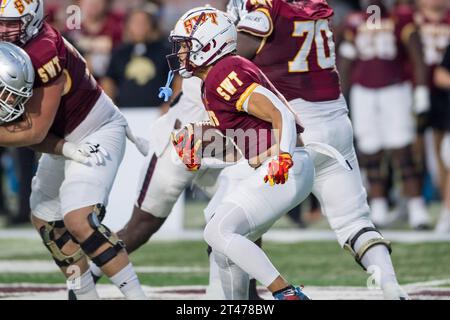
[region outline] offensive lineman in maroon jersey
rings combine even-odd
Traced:
[[[19,1],[3,0],[0,9],[0,39],[21,46],[31,59],[35,71],[34,94],[26,105],[24,115],[11,124],[7,123],[0,128],[0,146],[29,146],[40,144],[36,149],[57,155],[45,154],[41,157],[36,175],[33,180],[31,197],[32,221],[57,264],[66,276],[74,281],[74,293],[78,299],[99,299],[87,262],[88,257],[104,271],[128,299],[145,299],[145,296],[122,243],[108,228],[101,224],[112,185],[124,153],[127,123],[124,117],[99,87],[87,68],[84,60],[79,54],[59,33],[44,21],[44,0]],[[85,162],[90,157],[96,157],[97,163]]]
[[[359,264],[365,269],[372,265],[377,265],[382,269],[381,286],[386,299],[408,299],[407,295],[398,284],[389,254],[390,250],[389,244],[374,227],[369,216],[370,210],[368,206],[353,145],[353,136],[346,103],[341,93],[338,74],[335,63],[335,51],[332,31],[329,26],[329,19],[333,15],[333,11],[324,0],[291,1],[287,0],[255,0],[243,1],[233,0],[229,2],[228,12],[235,17],[238,31],[238,53],[250,59],[258,65],[281,93],[287,97],[295,112],[300,115],[305,131],[302,136],[306,144],[313,141],[324,142],[334,147],[343,154],[352,167],[353,171],[347,171],[340,166],[335,159],[313,153],[316,170],[313,192],[320,202],[323,211],[336,234],[340,245],[350,250]]]

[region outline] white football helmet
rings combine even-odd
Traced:
[[[33,87],[35,75],[33,66],[30,58],[24,50],[14,44],[7,42],[0,42],[0,124],[11,122],[20,117],[25,112],[25,104],[31,97],[33,93]]]
[[[237,43],[237,32],[234,23],[226,13],[211,7],[199,7],[191,10],[186,13],[179,19],[170,35],[169,39],[173,44],[173,53],[167,56],[170,69],[174,72],[178,72],[183,78],[187,78],[191,77],[196,69],[211,65],[224,56],[236,51]]]
[[[247,0],[229,0],[228,4],[227,5],[227,11],[228,15],[232,18],[233,22],[234,22],[236,26],[240,20],[248,13],[246,6]]]
[[[17,45],[22,46],[38,34],[44,22],[44,1],[42,0],[25,1],[9,0],[2,0],[0,3],[0,41],[4,41],[11,42]]]

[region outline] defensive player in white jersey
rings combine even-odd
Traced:
[[[374,226],[369,217],[370,209],[367,203],[367,196],[361,180],[358,163],[353,145],[353,134],[346,103],[340,91],[339,80],[335,64],[334,43],[328,21],[332,14],[332,9],[322,0],[288,1],[277,0],[263,1],[229,1],[228,11],[235,17],[238,31],[238,54],[251,58],[286,97],[295,111],[300,117],[305,129],[303,136],[306,144],[312,141],[324,142],[336,148],[350,164],[353,170],[347,172],[336,160],[318,153],[313,154],[316,170],[313,192],[320,202],[323,212],[336,235],[340,245],[350,251],[356,260],[365,270],[372,266],[376,266],[381,270],[379,282],[386,299],[408,299],[407,295],[398,284],[390,256],[390,243],[384,239]]]

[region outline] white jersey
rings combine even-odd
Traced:
[[[205,121],[209,119],[202,102],[201,95],[201,79],[194,77],[187,79],[183,79],[182,90],[182,95],[179,100],[164,116],[160,117],[152,127],[151,130],[150,142],[158,158],[163,153],[169,142],[170,133],[175,129],[175,124],[178,119],[181,123],[181,126],[193,122]]]

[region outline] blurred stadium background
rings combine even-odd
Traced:
[[[82,0],[76,1],[46,0],[47,20],[59,28],[72,43],[84,54],[93,72],[109,95],[115,99],[137,134],[145,137],[152,122],[169,109],[157,97],[158,88],[165,83],[167,71],[165,56],[170,49],[166,40],[169,31],[181,14],[193,7],[207,3],[221,9],[225,8],[227,0],[166,0],[154,1],[132,0]],[[50,256],[29,224],[29,204],[30,183],[39,157],[28,149],[0,149],[0,298],[64,298],[64,279],[54,266]],[[367,288],[371,280],[336,243],[315,199],[311,198],[283,218],[266,236],[264,246],[277,266],[296,283],[301,283],[310,288],[313,298],[333,299],[338,298],[381,298],[381,292]],[[152,298],[200,298],[208,281],[208,262],[205,245],[202,241],[203,210],[208,200],[198,189],[189,188],[179,201],[167,223],[149,243],[131,257],[142,280]],[[401,283],[406,285],[413,298],[450,299],[450,233],[437,233],[432,230],[440,215],[442,203],[439,187],[440,176],[436,157],[429,156],[422,190],[432,222],[430,230],[417,231],[410,229],[404,200],[400,195],[398,178],[393,173],[390,186],[391,220],[383,231],[384,235],[394,242],[393,260]],[[133,148],[129,146],[110,199],[106,224],[116,231],[125,223],[131,214],[140,166],[143,160]],[[335,10],[334,26],[337,43],[342,37],[342,26],[345,16],[358,8],[359,0],[328,0]],[[81,28],[73,30],[67,28],[76,9],[70,5],[78,5],[82,12]],[[111,299],[118,294],[102,280],[101,294]],[[433,145],[429,132],[426,142],[431,155]]]

